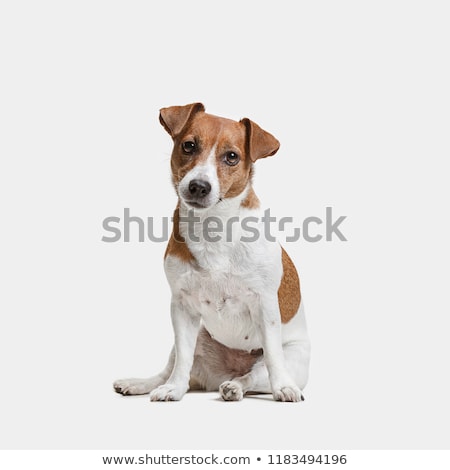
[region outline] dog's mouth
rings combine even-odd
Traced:
[[[211,206],[202,204],[196,201],[194,201],[184,200],[184,201],[188,206],[199,209],[206,209]]]
[[[212,207],[218,204],[224,200],[220,197],[215,203],[211,204],[205,204],[198,201],[193,200],[189,200],[183,199],[183,200],[188,207],[191,207],[197,209],[207,209]]]

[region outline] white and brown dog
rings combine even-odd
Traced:
[[[175,341],[165,370],[149,379],[127,379],[114,382],[115,391],[124,395],[150,394],[151,401],[179,401],[189,389],[218,391],[225,401],[241,400],[246,393],[272,393],[275,400],[294,402],[303,400],[302,391],[308,380],[310,348],[297,272],[290,258],[281,246],[263,236],[258,199],[252,187],[252,171],[255,160],[276,154],[279,147],[277,139],[246,118],[238,122],[208,114],[201,103],[161,108],[159,120],[174,141],[171,165],[173,182],[179,198],[173,221],[173,231],[165,255],[164,267],[172,291],[171,312]],[[253,217],[252,221],[259,220],[260,236],[250,242],[244,241],[248,233],[242,224],[228,222],[242,220],[246,217]],[[207,218],[218,226],[233,226],[225,238],[204,230]]]

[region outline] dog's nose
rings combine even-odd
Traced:
[[[189,184],[189,191],[192,196],[196,198],[202,198],[206,196],[210,193],[211,189],[211,185],[206,181],[197,179],[193,179]]]

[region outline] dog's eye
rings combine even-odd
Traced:
[[[239,162],[240,158],[238,154],[234,152],[227,152],[225,155],[224,160],[227,165],[232,166],[236,165]]]
[[[192,154],[195,150],[196,149],[196,145],[194,141],[186,141],[182,143],[182,148],[184,153],[188,154]]]

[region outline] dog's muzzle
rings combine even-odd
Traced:
[[[182,197],[185,202],[189,205],[195,208],[207,208],[211,206],[213,202],[211,196],[211,192],[212,188],[210,183],[207,180],[195,178],[197,179],[192,179],[182,193]]]
[[[189,183],[189,187],[188,187],[190,195],[191,196],[193,200],[199,200],[205,198],[211,191],[211,186],[209,182],[202,180],[198,179],[194,179]]]

